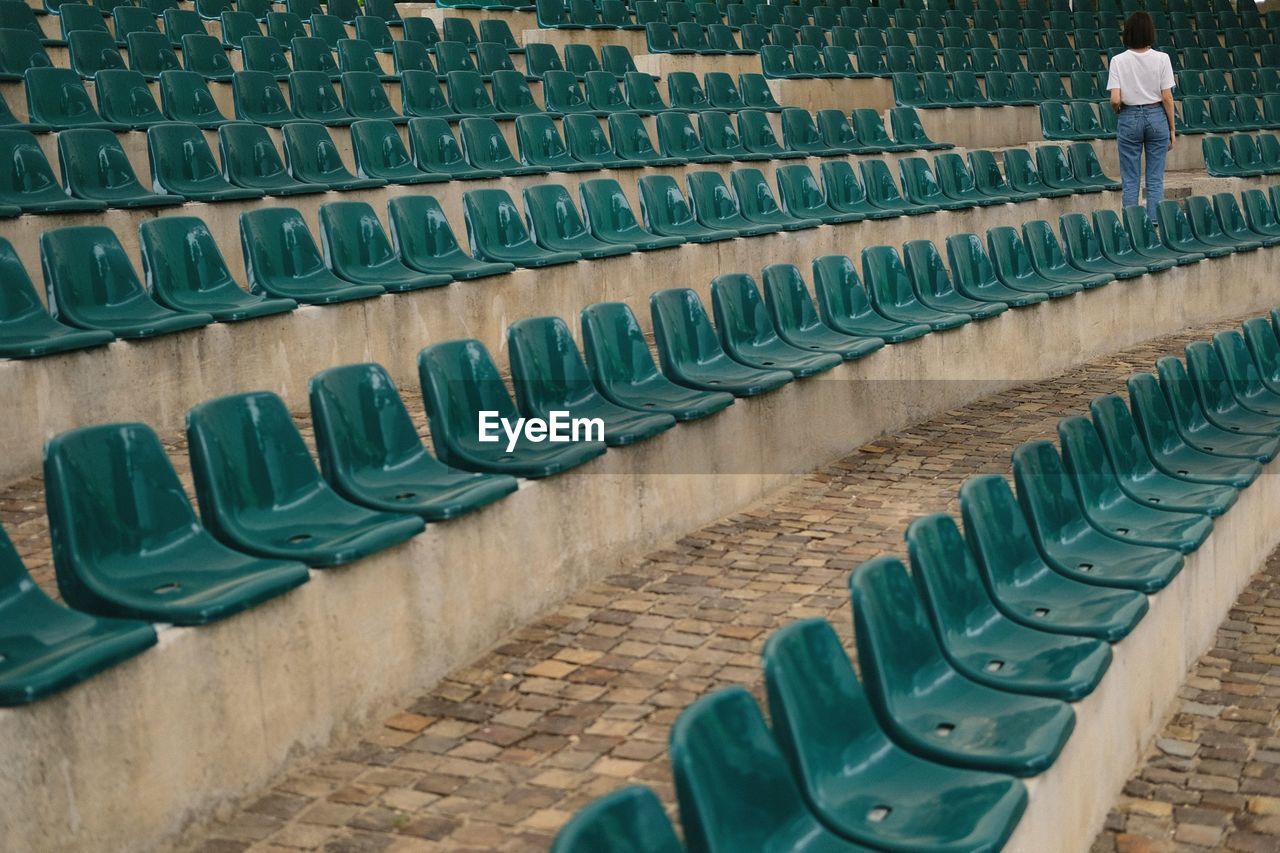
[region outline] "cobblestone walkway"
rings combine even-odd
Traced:
[[[1010,451],[1023,441],[1052,437],[1059,417],[1083,412],[1091,396],[1120,390],[1127,375],[1231,322],[1153,342],[1047,381],[996,395],[869,445],[742,512],[698,530],[584,591],[451,676],[347,751],[294,768],[286,778],[213,828],[192,848],[203,853],[321,849],[326,851],[545,850],[556,829],[586,801],[631,781],[650,784],[669,805],[673,800],[665,748],[669,726],[686,704],[716,687],[741,682],[760,695],[759,649],[772,629],[800,617],[825,616],[850,641],[846,576],[859,562],[885,551],[901,553],[904,526],[919,513],[955,509],[955,493],[964,478],[983,472],[1007,473]],[[1184,691],[1186,702],[1097,843],[1099,850],[1159,850],[1174,845],[1233,843],[1241,850],[1280,850],[1280,738],[1276,738],[1276,632],[1280,630],[1280,602],[1272,591],[1280,575],[1279,562],[1256,581],[1223,628],[1219,645]],[[33,498],[0,494],[2,512],[29,514],[38,528]],[[39,548],[27,546],[24,554],[40,565]]]
[[[1276,551],[1242,594],[1219,629],[1215,647],[1203,656],[1180,693],[1181,702],[1152,747],[1143,765],[1125,786],[1125,796],[1109,816],[1107,829],[1095,842],[1094,853],[1148,853],[1213,849],[1259,853],[1280,852],[1280,551]]]

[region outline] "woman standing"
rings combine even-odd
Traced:
[[[1166,154],[1174,147],[1173,72],[1169,56],[1152,48],[1155,38],[1155,28],[1151,15],[1139,10],[1128,17],[1123,26],[1122,40],[1127,49],[1110,61],[1108,85],[1112,109],[1118,113],[1117,137],[1124,206],[1138,203],[1142,155],[1146,155],[1146,209],[1151,219],[1155,222],[1157,206],[1163,197]]]

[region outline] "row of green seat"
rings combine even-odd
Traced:
[[[741,74],[739,90],[728,75],[714,78],[715,87],[704,90],[691,75],[673,85],[684,103],[674,107],[667,104],[649,76],[631,71],[626,78],[625,94],[608,72],[590,72],[585,92],[569,72],[549,72],[543,87],[546,109],[538,105],[519,71],[496,72],[492,95],[476,72],[450,72],[447,97],[430,72],[406,72],[401,79],[402,112],[395,111],[377,74],[366,70],[342,73],[342,98],[327,72],[295,71],[288,74],[289,100],[271,72],[239,71],[230,76],[235,119],[272,127],[308,120],[331,126],[344,126],[364,117],[401,123],[418,116],[458,121],[471,116],[507,121],[521,115],[562,116],[580,114],[598,116],[629,113],[638,116],[669,110],[713,108],[713,100],[731,110],[750,109],[781,110],[761,75]],[[0,100],[0,126],[21,127],[32,132],[88,127],[122,131],[163,120],[187,122],[210,129],[232,121],[220,109],[205,79],[196,72],[171,70],[160,72],[158,105],[142,73],[120,67],[95,72],[96,104],[74,71],[60,68],[30,68],[24,73],[28,121],[22,124]]]
[[[995,9],[890,9],[882,5],[861,7],[821,5],[811,9],[789,4],[752,4],[713,2],[637,0],[629,5],[617,0],[541,0],[535,5],[539,27],[563,29],[643,29],[651,23],[667,24],[696,23],[703,26],[724,25],[736,30],[752,25],[818,26],[826,28],[838,26],[915,29],[922,26],[940,29],[948,25],[990,31],[1000,28],[1076,29],[1119,29],[1125,16],[1120,11],[1101,13],[1089,10]],[[1243,18],[1232,11],[1209,13],[1151,11],[1160,30],[1198,27],[1216,30],[1263,29],[1263,18],[1253,13]],[[444,7],[458,7],[449,2]]]
[[[300,0],[285,0],[284,5],[287,11],[305,18],[313,14],[326,13],[350,25],[363,14],[379,17],[398,27],[404,25],[393,0]],[[243,11],[261,19],[271,12],[275,4],[272,0],[196,0],[191,11],[203,20],[217,20],[225,11]],[[119,7],[141,7],[158,16],[170,9],[182,9],[185,0],[143,0],[139,4],[127,0],[94,0],[91,6],[105,16],[110,16]],[[32,8],[38,14],[60,15],[63,5],[73,5],[63,0],[42,0],[42,5]]]
[[[1280,137],[1274,134],[1232,134],[1227,140],[1220,137],[1207,137],[1202,140],[1202,150],[1207,172],[1213,177],[1255,177],[1263,175],[1280,174]]]
[[[1226,511],[1280,449],[1280,309],[1187,347],[1184,361],[1170,356],[1128,380],[1129,403],[1115,393],[1093,399],[1089,417],[1066,417],[1057,425],[1060,450],[1047,440],[1024,444],[1012,456],[1016,493],[999,474],[972,476],[959,490],[962,525],[942,513],[916,518],[905,532],[911,575],[896,557],[883,556],[864,563],[849,578],[860,679],[832,627],[821,618],[793,622],[769,637],[761,654],[771,727],[745,688],[723,688],[689,706],[672,726],[670,751],[685,843],[690,850],[765,849],[782,842],[791,850],[997,850],[1006,842],[1026,807],[1026,788],[1012,777],[1036,775],[1051,766],[1075,728],[1071,703],[1093,692],[1110,665],[1110,643],[1121,642],[1147,613],[1148,598],[1168,584]],[[631,853],[677,853],[683,848],[655,795],[634,785],[590,803],[562,829],[551,849],[556,853],[606,849]]]

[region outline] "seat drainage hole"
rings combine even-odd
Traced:
[[[1094,565],[1089,563],[1080,563],[1077,567],[1080,571],[1084,572],[1088,572],[1093,571]]]
[[[176,592],[181,588],[179,583],[166,583],[153,588],[153,592],[157,594],[164,595]]]
[[[774,366],[775,363],[771,361],[762,361],[761,363],[767,366]]]
[[[936,726],[935,731],[936,734],[941,737],[948,737],[954,730],[956,725],[948,723],[943,723]]]
[[[398,501],[408,500],[416,497],[418,495],[414,492],[405,492],[394,495],[394,499]]]
[[[1204,445],[1201,449],[1208,452],[1213,452],[1214,449],[1213,446]]]
[[[3,663],[8,659],[6,655],[2,653],[0,653],[0,663]]]
[[[1122,535],[1130,532],[1130,528],[1119,527],[1114,530],[1118,533]]]
[[[991,660],[984,667],[985,671],[992,673],[998,672],[1002,670],[1004,665],[1004,662],[1000,660]]]
[[[1152,496],[1149,496],[1147,499],[1149,503],[1157,504],[1161,502],[1161,498]]]
[[[1048,616],[1050,612],[1049,608],[1040,607],[1033,610],[1033,615],[1039,618],[1044,618]]]
[[[1231,426],[1228,428],[1232,431],[1238,432],[1240,431],[1240,427],[1236,426]]]
[[[313,537],[309,534],[303,533],[299,533],[289,537],[287,541],[290,543],[299,543],[307,541]]]
[[[892,811],[891,807],[881,805],[874,808],[867,813],[867,821],[874,823],[879,823],[884,821]]]
[[[641,405],[646,408],[651,408],[655,407],[656,404],[651,402],[646,402]]]
[[[720,380],[709,379],[711,380],[707,380],[707,384],[711,385],[715,385],[720,384]]]
[[[1184,469],[1179,469],[1176,473],[1181,476],[1184,476],[1189,475],[1189,471]]]

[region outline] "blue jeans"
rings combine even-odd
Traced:
[[[1162,104],[1126,107],[1119,114],[1117,124],[1117,139],[1124,206],[1138,204],[1142,154],[1145,150],[1146,160],[1145,188],[1146,192],[1146,208],[1151,221],[1156,222],[1157,206],[1163,198],[1165,163],[1170,143],[1170,129]]]

